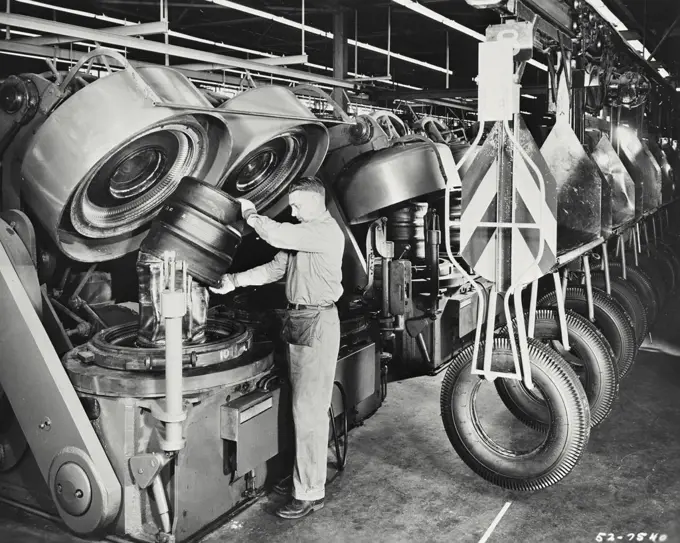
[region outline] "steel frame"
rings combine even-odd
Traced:
[[[16,27],[51,34],[55,34],[138,50],[188,59],[203,63],[213,64],[227,68],[235,68],[285,77],[297,80],[312,82],[338,88],[354,89],[356,84],[329,77],[266,64],[256,61],[241,59],[194,49],[190,48],[144,40],[128,36],[123,36],[109,32],[10,13],[0,13],[0,24],[11,27]]]
[[[106,32],[122,36],[136,37],[149,35],[162,34],[168,31],[168,21],[155,21],[148,23],[143,23],[126,26],[119,26],[111,27],[101,30]],[[33,45],[45,45],[66,44],[76,42],[79,38],[57,35],[51,36],[43,36],[32,38],[27,38],[18,40],[19,42]]]

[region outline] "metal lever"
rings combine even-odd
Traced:
[[[566,351],[570,350],[568,335],[568,331],[566,319],[565,296],[562,289],[562,281],[561,283],[559,272],[554,272],[553,275],[556,296],[558,316],[559,320],[563,346]]]
[[[623,243],[623,238],[619,236],[617,244],[617,253],[620,253],[622,268],[622,277],[625,281],[627,278],[626,257],[624,244]]]
[[[588,317],[591,322],[594,322],[595,318],[594,313],[594,307],[592,285],[590,263],[588,255],[583,255],[583,266],[585,275],[586,291],[587,302],[588,310]]]
[[[602,246],[603,267],[605,278],[605,286],[607,294],[611,296],[611,285],[609,265],[609,258],[607,245],[605,242]]]
[[[531,287],[530,303],[529,312],[529,319],[527,327],[527,336],[533,339],[535,331],[536,311],[537,300],[538,286],[538,280],[533,280]]]

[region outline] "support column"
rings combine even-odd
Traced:
[[[348,46],[347,41],[348,15],[344,10],[339,10],[333,13],[333,77],[339,79],[346,79],[348,70]],[[341,89],[334,89],[332,96],[336,102],[340,104],[345,111],[348,105],[345,95]]]

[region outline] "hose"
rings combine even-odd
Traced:
[[[339,472],[344,471],[347,462],[348,450],[348,409],[346,393],[341,383],[335,380],[334,384],[340,392],[342,400],[343,416],[343,429],[342,437],[344,437],[344,441],[341,452],[340,438],[336,424],[336,419],[332,404],[330,407],[330,413],[332,432],[336,458],[336,467]]]

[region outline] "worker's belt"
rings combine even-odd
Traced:
[[[293,304],[289,303],[287,306],[287,309],[301,310],[301,309],[324,310],[331,309],[336,305],[333,303],[325,305],[313,305],[297,304]]]

